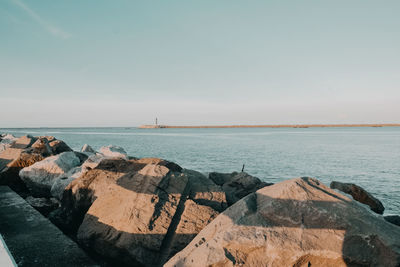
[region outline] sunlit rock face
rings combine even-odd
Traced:
[[[377,199],[364,189],[361,187],[357,185],[350,183],[343,183],[335,181],[334,181],[330,183],[330,188],[339,190],[347,194],[351,195],[353,199],[361,203],[369,206],[371,210],[379,214],[383,214],[383,213],[385,209],[383,205],[380,200]]]
[[[69,231],[74,232],[73,226],[78,228],[77,235],[78,241],[84,246],[102,255],[127,264],[160,265],[186,246],[197,234],[221,212],[227,208],[226,196],[220,187],[202,174],[191,170],[183,170],[178,164],[155,158],[146,158],[135,160],[126,160],[118,158],[104,158],[98,166],[88,171],[70,183],[65,189],[62,199],[62,206],[58,215],[58,222],[63,221],[65,227],[70,227]]]
[[[188,246],[168,261],[165,266],[232,266],[236,265],[251,266],[400,266],[400,228],[387,222],[364,206],[349,198],[334,191],[312,178],[298,178],[265,187],[247,196],[223,212],[199,233]]]
[[[46,159],[42,160],[22,169],[18,174],[25,183],[29,189],[33,196],[40,197],[51,197],[50,190],[54,182],[73,168],[81,164],[80,158],[73,152],[64,152],[54,156],[47,157]]]

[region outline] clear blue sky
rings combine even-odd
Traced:
[[[46,0],[0,0],[0,127],[57,126],[133,126],[153,122],[156,115],[163,124],[262,124],[299,123],[371,123],[400,122],[400,1],[214,1],[111,1],[89,0],[62,1]]]

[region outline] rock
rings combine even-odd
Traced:
[[[33,207],[45,216],[46,216],[52,211],[58,208],[59,204],[59,203],[56,199],[52,198],[48,199],[49,198],[35,198],[31,196],[28,196],[25,200]]]
[[[19,176],[19,171],[23,168],[31,165],[38,161],[42,160],[45,156],[38,151],[34,148],[30,147],[36,140],[35,138],[28,136],[24,136],[19,138],[8,148],[0,153],[0,185],[7,185],[13,190],[21,194],[27,193],[27,189],[24,183]]]
[[[61,209],[52,215],[52,220],[58,222],[62,221],[69,232],[75,231],[72,226],[79,227],[77,234],[78,240],[82,246],[93,249],[98,253],[109,258],[118,259],[125,264],[160,265],[188,244],[192,238],[227,206],[225,194],[222,189],[202,174],[190,170],[174,171],[182,168],[165,160],[155,159],[125,160],[117,158],[111,159],[107,158],[102,160],[98,166],[88,171],[70,183],[66,188],[63,195]]]
[[[13,144],[14,144],[17,138],[10,134],[4,134],[6,135],[1,135],[0,142],[0,152],[1,152],[8,148]]]
[[[170,171],[176,172],[180,172],[182,171],[182,167],[181,167],[177,164],[173,162],[168,161],[163,159],[157,158],[140,158],[142,159],[138,159],[134,162],[147,165],[148,164],[153,164],[167,167]]]
[[[250,193],[257,191],[257,190],[266,186],[272,185],[271,183],[267,183],[263,182],[258,178],[250,175],[245,172],[241,172],[239,173],[235,172],[231,173],[219,173],[213,172],[209,174],[209,178],[217,184],[222,186],[222,188],[226,194],[227,200],[229,205],[231,205]]]
[[[25,183],[29,189],[33,196],[42,197],[51,197],[50,190],[54,182],[60,177],[65,174],[70,170],[80,164],[80,160],[74,152],[63,152],[63,153],[53,156],[47,158],[32,165],[28,167],[23,168],[18,174]]]
[[[363,206],[349,198],[334,191],[322,184],[318,180],[304,177],[290,180],[266,187],[250,194],[236,203],[219,215],[209,224],[192,240],[190,244],[168,261],[164,266],[292,266],[400,266],[400,231],[398,227],[385,222],[383,218],[372,213]]]
[[[215,217],[220,213],[212,207],[217,206],[221,209],[227,206],[225,196],[221,189],[199,173],[186,170],[181,173],[177,172],[172,172],[164,166],[150,163],[137,172],[130,172],[120,177],[116,183],[109,183],[107,194],[98,195],[86,214],[77,234],[78,240],[83,246],[95,249],[97,253],[113,258],[117,256],[121,260],[127,264],[157,265],[161,264],[188,244],[193,237]],[[203,192],[196,191],[205,188],[214,190]],[[208,182],[204,186],[201,182],[202,178]]]
[[[29,135],[25,135],[25,136],[20,137],[17,139],[15,141],[11,147],[11,148],[22,149],[30,147],[30,146],[38,139],[34,137]]]
[[[51,148],[47,139],[43,137],[39,137],[32,145],[32,148],[35,148],[37,152],[43,155],[44,156],[48,156],[52,154],[53,154],[52,148]]]
[[[86,144],[85,143],[81,149],[81,152],[84,153],[96,153],[96,152],[90,145]]]
[[[354,200],[358,201],[361,203],[368,205],[371,209],[373,211],[379,214],[383,214],[385,208],[384,207],[382,203],[361,187],[351,183],[343,183],[335,181],[334,181],[330,183],[330,188],[339,190],[343,192],[352,196]]]
[[[387,215],[389,216],[384,216],[384,218],[386,221],[398,226],[400,226],[400,216],[398,215]]]
[[[82,167],[87,169],[87,171],[77,179],[71,181],[64,191],[61,200],[61,206],[60,210],[54,213],[51,217],[52,222],[68,233],[75,233],[82,222],[83,218],[87,211],[94,201],[98,197],[109,192],[110,185],[115,183],[120,177],[130,172],[142,169],[146,165],[142,164],[137,164],[132,161],[128,161],[117,158],[109,159],[100,154],[96,154],[89,157]]]
[[[64,190],[71,182],[77,178],[79,178],[87,169],[81,167],[83,166],[81,166],[70,169],[65,175],[62,175],[57,179],[54,182],[50,190],[51,196],[59,200],[61,200],[63,195]]]
[[[127,153],[126,152],[122,147],[111,145],[107,146],[104,146],[100,148],[99,152],[103,154],[104,156],[108,157],[117,158],[128,159]]]
[[[53,139],[52,141],[49,141],[49,144],[52,150],[52,152],[54,155],[59,154],[64,152],[68,152],[73,150],[64,142],[65,141]]]

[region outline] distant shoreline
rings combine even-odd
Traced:
[[[398,124],[292,124],[270,125],[213,125],[185,126],[163,125],[142,125],[138,127],[141,129],[147,129],[170,128],[325,128],[330,127],[328,128],[339,127],[400,127],[400,123]]]

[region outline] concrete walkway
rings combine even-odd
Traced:
[[[18,266],[55,266],[60,267],[69,266],[97,266],[85,253],[78,245],[62,233],[59,229],[32,207],[22,198],[8,187],[4,186],[0,186],[0,233],[3,237],[5,242],[15,261]],[[0,266],[3,266],[1,261],[7,251],[5,248],[3,253],[0,246]]]

